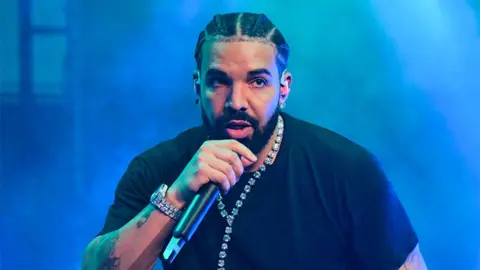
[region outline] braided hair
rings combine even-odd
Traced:
[[[276,62],[280,74],[286,69],[289,55],[289,47],[280,31],[276,27],[264,14],[250,13],[228,13],[226,14],[216,14],[213,18],[199,35],[195,50],[195,57],[197,68],[200,72],[202,59],[202,46],[208,41],[230,42],[235,41],[257,41],[272,44],[276,47],[277,53]]]

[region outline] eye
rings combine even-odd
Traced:
[[[210,87],[216,88],[218,87],[227,86],[229,84],[227,80],[218,78],[211,78],[207,80],[207,85]]]
[[[251,85],[255,88],[262,88],[268,85],[268,81],[262,78],[257,78],[253,80],[252,79]]]

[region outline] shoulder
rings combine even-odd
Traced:
[[[285,135],[290,136],[289,140],[292,144],[294,149],[310,154],[319,158],[326,157],[332,162],[341,163],[344,165],[353,165],[360,160],[373,158],[371,154],[366,148],[355,142],[336,132],[316,124],[303,120],[299,119],[285,113],[284,116],[286,129],[289,133]]]
[[[174,162],[187,158],[191,158],[206,138],[206,134],[202,126],[196,126],[180,133],[175,137],[159,143],[153,147],[146,150],[141,153],[136,157],[145,161],[154,166],[166,163],[170,165]]]
[[[137,177],[131,177],[134,179],[143,178],[145,182],[150,183],[155,188],[162,183],[171,184],[181,172],[191,158],[205,140],[206,134],[202,126],[197,126],[183,131],[173,138],[164,141],[142,152],[133,158],[128,167],[127,172],[137,174]]]
[[[365,147],[329,129],[287,115],[285,121],[285,131],[286,136],[290,136],[289,140],[291,156],[295,158],[294,162],[300,166],[309,166],[304,169],[309,169],[316,177],[315,181],[319,181],[322,185],[332,184],[339,187],[353,199],[355,200],[367,195],[370,192],[383,192],[387,190],[390,184],[385,175],[376,157]],[[287,128],[292,130],[287,132]]]

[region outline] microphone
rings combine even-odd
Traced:
[[[206,214],[218,196],[220,191],[217,185],[210,182],[201,187],[198,193],[196,194],[174,230],[173,235],[169,243],[163,253],[163,259],[171,264],[180,251],[184,244],[190,240],[193,235]]]

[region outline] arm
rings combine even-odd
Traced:
[[[418,246],[419,241],[412,225],[405,210],[395,192],[393,186],[374,157],[368,153],[358,155],[351,171],[351,175],[346,188],[348,213],[350,213],[353,237],[353,249],[360,264],[364,267],[370,269],[376,269],[425,270],[421,266],[425,265]]]
[[[418,245],[417,245],[414,250],[410,253],[405,262],[399,269],[400,270],[427,270],[427,267],[424,261],[423,257],[421,253]]]
[[[159,211],[155,210],[153,206],[149,205],[128,223],[119,229],[97,237],[90,243],[84,252],[82,266],[82,270],[111,269],[152,269],[154,266],[167,238],[173,229],[175,222],[171,219],[163,214]]]
[[[82,263],[82,270],[113,269],[121,270],[126,269],[152,269],[167,239],[173,230],[176,222],[156,209],[149,202],[150,197],[160,184],[161,179],[170,179],[171,175],[165,175],[162,165],[152,166],[144,158],[136,157],[129,165],[127,170],[117,185],[114,202],[110,207],[101,233],[91,241],[84,252]],[[167,192],[167,200],[176,207],[182,208],[183,204]]]

